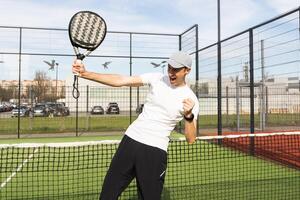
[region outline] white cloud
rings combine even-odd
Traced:
[[[187,27],[196,23],[199,24],[200,30],[203,26],[202,32],[211,32],[204,29],[216,29],[217,18],[217,1],[201,0],[146,0],[142,1],[138,0],[103,0],[102,4],[92,0],[85,0],[82,9],[87,9],[102,13],[108,22],[109,26],[109,30],[132,31],[139,31],[168,32],[181,31]],[[77,5],[82,4],[82,1],[61,1],[61,3],[48,1],[29,0],[25,1],[15,0],[2,0],[1,4],[0,25],[23,26],[51,27],[66,28],[70,18],[78,9]],[[266,4],[280,13],[299,6],[299,0],[267,0],[263,1],[255,0],[228,0],[221,1],[222,23],[223,33],[232,33],[248,26],[247,22],[258,15],[262,15],[265,3]],[[213,38],[216,38],[216,30],[214,31]]]
[[[176,8],[178,12],[183,16],[185,16],[189,23],[194,24],[199,24],[199,35],[201,40],[200,43],[205,44],[212,43],[217,41],[217,1],[197,0],[176,0]],[[224,1],[220,1],[221,15],[221,32],[222,38],[227,37],[243,30],[249,27],[249,23],[262,9],[260,4],[251,0],[228,0]]]
[[[59,28],[67,28],[70,19],[74,13],[78,11],[78,7],[70,2],[66,2],[61,4],[44,4],[37,1],[12,1],[4,0],[1,4],[0,25],[5,26],[19,26],[36,27]],[[90,5],[88,5],[84,8],[80,8],[83,10],[91,10],[96,12],[103,16],[106,20],[108,25],[108,30],[120,31],[151,32],[163,32],[172,33],[180,30],[176,24],[170,24],[167,30],[162,20],[159,24],[156,17],[151,18],[149,13],[138,12],[135,7],[136,3],[129,3],[128,1],[110,0],[109,3],[101,8]]]
[[[260,5],[256,3],[251,0],[245,0],[241,1],[237,0],[228,0],[223,2],[223,5],[221,5],[222,10],[221,17],[221,23],[223,35],[227,35],[236,33],[241,31],[244,29],[248,28],[250,20],[255,17],[256,13],[259,13],[260,7]]]
[[[166,33],[180,33],[193,24],[199,24],[199,41],[201,47],[212,43],[217,40],[217,0],[141,0],[100,0],[72,0],[68,1],[50,0],[46,1],[34,0],[1,0],[0,25],[59,28],[67,28],[70,18],[78,9],[95,11],[101,15],[106,19],[108,26],[108,30],[113,31],[151,32]],[[261,22],[300,5],[300,0],[223,0],[221,3],[221,17],[222,38],[224,38],[246,29]]]
[[[41,27],[46,27],[63,28],[67,27],[68,21],[75,9],[71,7],[70,8],[62,7],[58,5],[56,6],[52,6],[45,4],[35,2],[31,1],[10,1],[4,0],[1,4],[0,23],[1,25],[14,26],[18,26]]]
[[[201,17],[207,16],[205,17],[209,17],[212,15],[208,15],[209,12],[213,10],[214,7],[216,7],[216,3],[217,1],[196,0],[176,0],[178,1],[174,1],[176,8],[178,12],[188,16],[196,17],[203,16]]]
[[[266,2],[270,7],[274,9],[279,13],[285,12],[298,7],[300,6],[300,0],[266,0]]]
[[[112,31],[141,32],[150,32],[171,33],[178,33],[180,28],[175,25],[177,24],[171,25],[167,28],[164,24],[160,24],[142,15],[134,14],[120,15],[120,13],[110,12],[108,13],[104,13],[106,17],[106,19],[108,26],[108,30]]]

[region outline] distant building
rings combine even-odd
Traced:
[[[46,91],[50,94],[54,94],[55,96],[55,92],[57,92],[56,96],[64,96],[65,94],[65,89],[66,81],[64,80],[46,80],[46,82],[49,87]],[[21,97],[22,101],[27,102],[31,95],[32,87],[37,86],[38,82],[33,80],[22,80],[21,83]],[[0,87],[3,89],[11,89],[13,93],[10,98],[14,100],[15,102],[18,98],[19,92],[18,94],[19,81],[17,80],[0,80]]]
[[[19,83],[19,81],[17,80],[0,80],[0,87],[5,88],[14,87],[18,87]],[[21,83],[21,87],[28,87],[34,85],[36,85],[36,81],[32,80],[22,80]],[[66,85],[66,81],[64,80],[57,80],[57,86],[60,87],[64,87]],[[56,80],[47,80],[50,86],[55,87],[56,85]]]

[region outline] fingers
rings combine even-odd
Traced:
[[[193,106],[194,108],[195,103],[192,99],[188,98],[189,99],[185,99],[184,98],[183,103],[184,114],[188,114],[192,112]]]
[[[81,66],[76,64],[73,64],[72,67],[72,72],[75,74],[79,74],[81,70]]]
[[[79,75],[84,72],[85,72],[85,70],[84,66],[81,61],[82,60],[75,60],[72,65],[72,70],[73,74],[78,75]]]

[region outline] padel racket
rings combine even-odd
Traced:
[[[76,62],[80,62],[100,45],[106,36],[107,28],[105,21],[102,17],[95,13],[90,11],[80,11],[75,14],[71,19],[69,23],[69,37],[77,58]],[[73,92],[73,97],[77,99],[79,96],[78,84],[78,80],[77,75],[74,75]],[[80,48],[81,49],[86,52],[80,54]]]

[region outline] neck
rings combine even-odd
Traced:
[[[178,84],[179,85],[171,85],[175,88],[184,87],[186,84],[184,80],[183,82]]]

